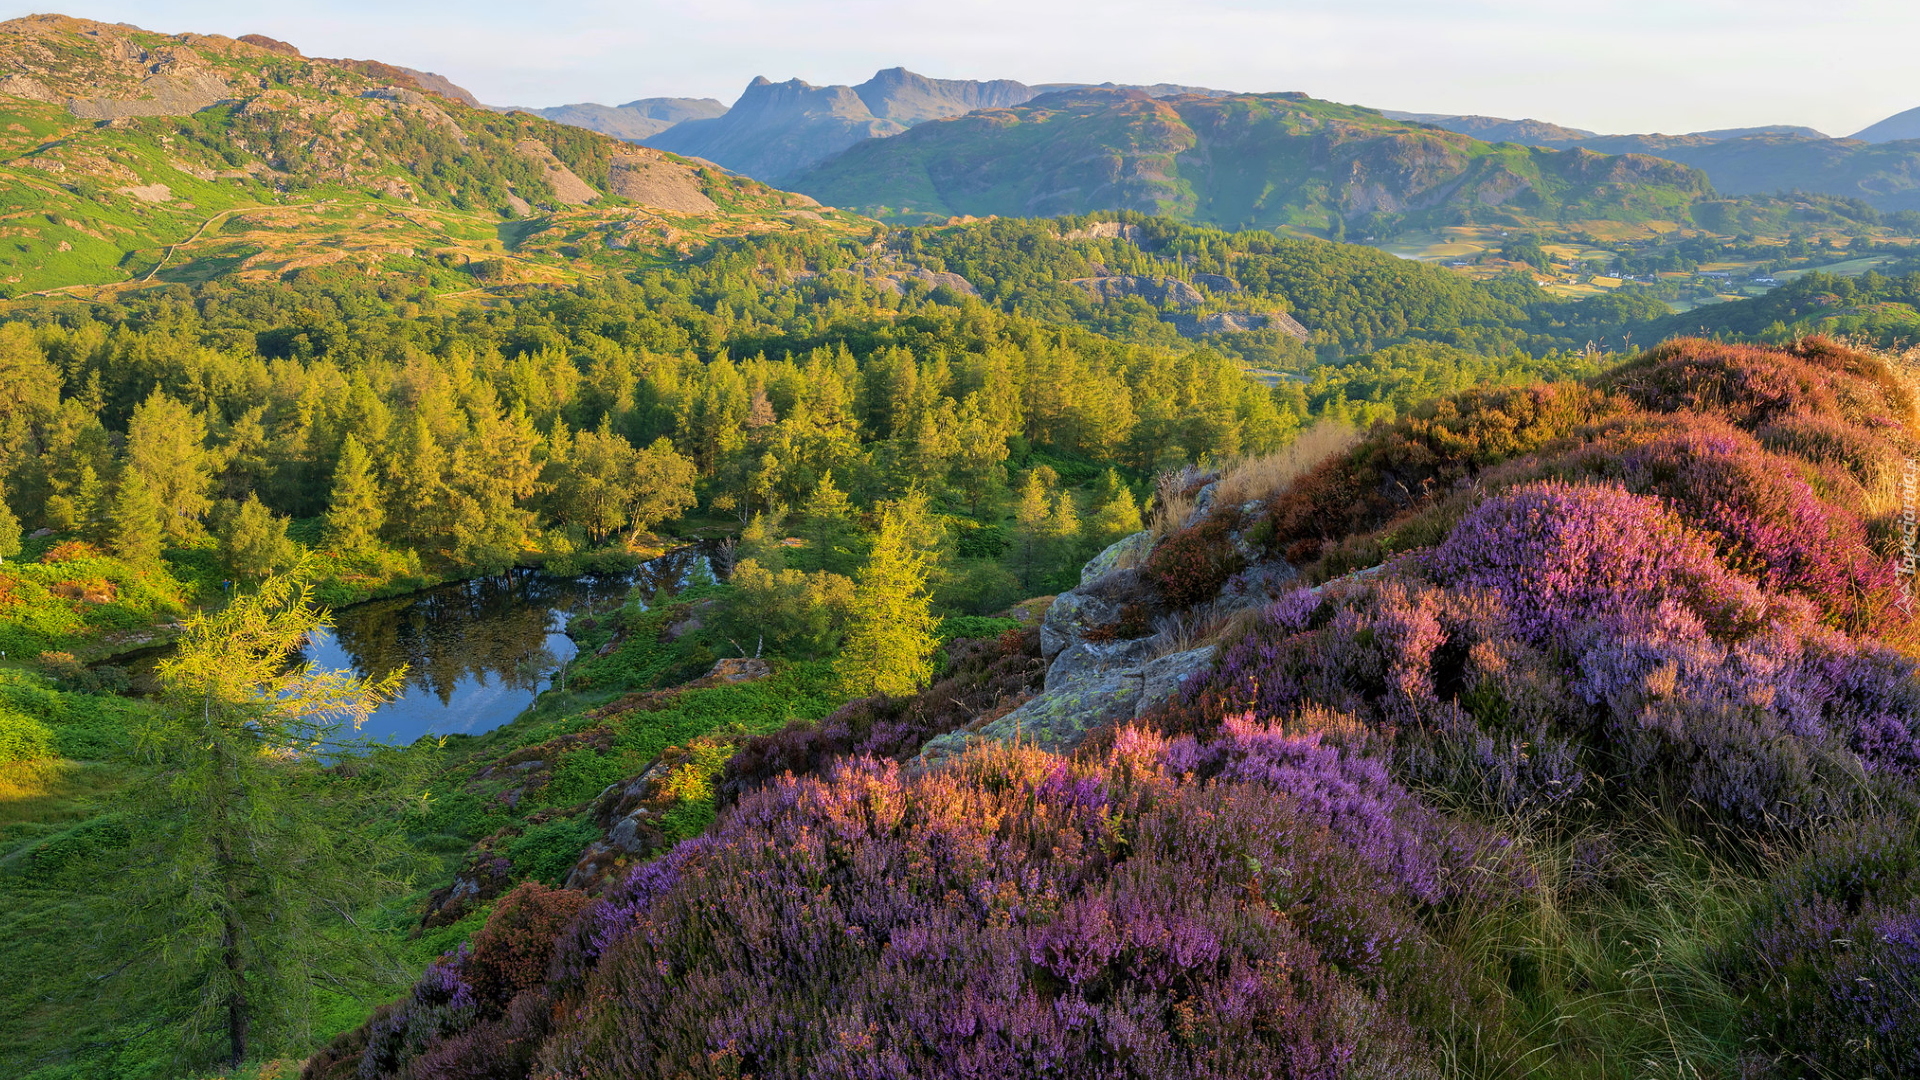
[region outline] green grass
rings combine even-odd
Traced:
[[[1741,1003],[1720,975],[1715,954],[1738,937],[1760,885],[1755,868],[1713,852],[1650,810],[1641,824],[1555,837],[1541,835],[1526,822],[1501,822],[1516,835],[1540,878],[1518,901],[1494,910],[1465,910],[1439,929],[1439,941],[1475,975],[1474,994],[1459,995],[1461,1005],[1477,994],[1481,1009],[1439,1018],[1437,1043],[1449,1074],[1493,1080],[1537,1076],[1586,1080],[1739,1076]]]

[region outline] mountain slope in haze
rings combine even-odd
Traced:
[[[283,42],[155,32],[58,16],[33,16],[0,26],[0,200],[10,208],[0,252],[0,289],[11,295],[63,286],[278,275],[315,265],[399,269],[430,277],[480,267],[493,281],[564,279],[574,268],[681,250],[697,238],[817,225],[810,201],[661,153],[525,114],[501,115],[443,96],[396,67],[376,62],[309,58]]]
[[[1904,111],[1872,125],[1852,135],[1851,139],[1874,143],[1920,139],[1920,107]]]
[[[639,142],[687,120],[706,120],[722,116],[728,111],[726,106],[711,98],[645,98],[616,106],[582,103],[535,109],[500,107],[497,112],[528,112],[556,122],[589,129],[626,141]]]
[[[1848,139],[1835,139],[1808,127],[1781,125],[1697,132],[1683,135],[1643,134],[1617,135],[1598,134],[1533,120],[1516,121],[1493,117],[1389,112],[1383,114],[1493,141],[1507,141],[1554,148],[1578,147],[1606,154],[1643,154],[1664,158],[1703,170],[1720,193],[1731,196],[1756,195],[1795,190],[1860,199],[1882,211],[1920,210],[1920,140],[1920,114],[1920,108],[1883,121]]]
[[[859,142],[898,133],[926,120],[959,115],[976,109],[1013,105],[1033,97],[1036,91],[1018,82],[931,79],[894,67],[857,86],[816,86],[796,78],[779,84],[758,76],[725,115],[680,123],[646,140],[648,146],[706,159],[766,182],[777,183]]]
[[[1394,110],[1380,110],[1381,114],[1391,119],[1421,123],[1466,135],[1488,142],[1516,142],[1532,145],[1557,147],[1596,137],[1597,133],[1563,126],[1535,119],[1516,120],[1490,116],[1423,113]]]
[[[1517,222],[1543,216],[1632,220],[1684,218],[1692,202],[1713,197],[1705,177],[1694,169],[1651,158],[1494,145],[1436,129],[1393,121],[1372,110],[1284,94],[1154,99],[1139,91],[1081,90],[1047,95],[1009,109],[987,110],[923,125],[895,138],[862,144],[792,180],[790,186],[833,205],[864,208],[907,220],[959,215],[1043,216],[1113,209],[1135,210],[1232,227],[1342,228],[1376,214],[1455,221]]]

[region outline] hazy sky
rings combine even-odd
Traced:
[[[1299,90],[1337,101],[1420,111],[1531,117],[1607,132],[1677,132],[1768,123],[1800,124],[1843,135],[1920,103],[1912,54],[1920,39],[1920,3],[1909,0],[980,0],[573,0],[565,4],[492,0],[89,0],[64,13],[170,32],[262,33],[289,41],[311,55],[370,58],[442,73],[490,103],[541,106],[581,101],[616,103],[647,96],[709,96],[731,103],[751,76],[851,83],[896,64],[931,76],[1055,81],[1175,82],[1249,91]],[[6,18],[47,8],[0,0]]]

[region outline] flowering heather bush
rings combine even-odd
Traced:
[[[1709,544],[1660,501],[1613,487],[1544,482],[1520,487],[1480,503],[1432,552],[1403,559],[1390,577],[1297,593],[1269,609],[1261,629],[1227,650],[1215,674],[1188,690],[1188,705],[1218,719],[1246,710],[1284,718],[1313,703],[1349,711],[1399,743],[1414,772],[1511,808],[1551,804],[1603,781],[1668,784],[1674,797],[1729,820],[1754,825],[1797,823],[1848,805],[1850,760],[1872,773],[1905,779],[1920,774],[1920,692],[1910,660],[1819,626],[1808,603],[1764,590],[1722,565]]]
[[[1145,567],[1145,574],[1157,587],[1161,599],[1171,607],[1182,608],[1214,598],[1227,580],[1246,567],[1246,560],[1233,543],[1231,534],[1239,524],[1237,511],[1230,509],[1212,514],[1194,526],[1174,533],[1154,548]]]
[[[1782,1076],[1863,1076],[1893,1078],[1920,1075],[1920,849],[1910,825],[1883,822],[1823,839],[1775,893],[1756,919],[1744,948],[1726,959],[1753,1010],[1746,1019],[1749,1036],[1764,1050],[1769,1073]]]
[[[1397,516],[1467,485],[1482,471],[1501,462],[1545,448],[1611,408],[1604,396],[1572,383],[1551,386],[1470,391],[1431,402],[1411,416],[1377,431],[1349,453],[1331,459],[1270,500],[1270,549],[1298,565],[1316,559],[1325,547],[1347,536],[1371,532]]]
[[[1719,560],[1769,589],[1802,595],[1817,603],[1830,623],[1858,631],[1876,627],[1876,618],[1889,612],[1894,583],[1893,560],[1869,547],[1858,485],[1840,479],[1842,500],[1824,499],[1793,459],[1767,452],[1754,437],[1721,422],[1698,418],[1664,418],[1623,422],[1578,451],[1526,471],[1568,479],[1595,479],[1616,483],[1637,494],[1658,496],[1689,524],[1711,533]]]
[[[1433,1073],[1428,1054],[1381,996],[1394,987],[1408,1000],[1436,997],[1434,976],[1448,967],[1423,930],[1422,911],[1510,880],[1505,852],[1418,805],[1379,764],[1308,734],[1291,734],[1238,717],[1209,742],[1124,730],[1102,760],[1075,762],[1025,748],[975,749],[949,770],[909,777],[895,763],[845,759],[820,778],[784,778],[745,798],[707,834],[638,869],[561,933],[544,989],[553,1023],[530,1068],[534,1076],[952,1076],[1405,1077]],[[502,1015],[483,1006],[475,953],[430,971],[411,1004],[375,1024],[361,1068],[365,1077],[395,1075],[415,1027],[439,1035],[413,1059],[411,1076],[526,1075],[464,1071],[471,1046],[515,1045],[541,1028],[525,993]],[[447,1022],[459,1006],[470,1027]]]
[[[892,699],[882,695],[852,701],[818,723],[797,722],[778,732],[754,738],[728,762],[717,792],[724,806],[782,774],[812,775],[835,757],[851,755],[907,759],[930,739],[1006,709],[1040,688],[1045,671],[1037,626],[1006,632],[996,638],[958,638],[948,645],[948,664],[939,681],[920,695]]]
[[[1899,379],[1880,360],[1815,337],[1784,348],[1729,344],[1697,339],[1678,339],[1666,342],[1595,380],[1598,388],[1621,394],[1647,409],[1660,412],[1686,411],[1724,417],[1749,431],[1792,414],[1842,417],[1856,424],[1888,419],[1903,421],[1912,419],[1914,403]]]
[[[353,1049],[361,1048],[354,1075],[363,1080],[402,1074],[418,1080],[524,1075],[538,1038],[545,1031],[546,999],[541,989],[560,934],[588,902],[583,894],[566,890],[552,890],[530,881],[502,898],[471,943],[431,964],[408,999],[377,1014],[363,1031],[345,1036],[311,1062],[303,1075],[310,1080],[347,1076],[343,1065]]]

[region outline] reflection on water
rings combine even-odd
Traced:
[[[576,649],[563,630],[572,616],[619,606],[633,589],[649,601],[660,591],[676,589],[705,558],[689,548],[648,562],[631,574],[562,579],[530,574],[457,583],[394,599],[373,601],[334,611],[334,628],[315,634],[304,655],[322,668],[346,668],[377,678],[406,667],[405,684],[394,700],[374,713],[357,734],[381,742],[405,744],[427,735],[479,734],[506,723],[528,707],[557,665],[573,657]]]

